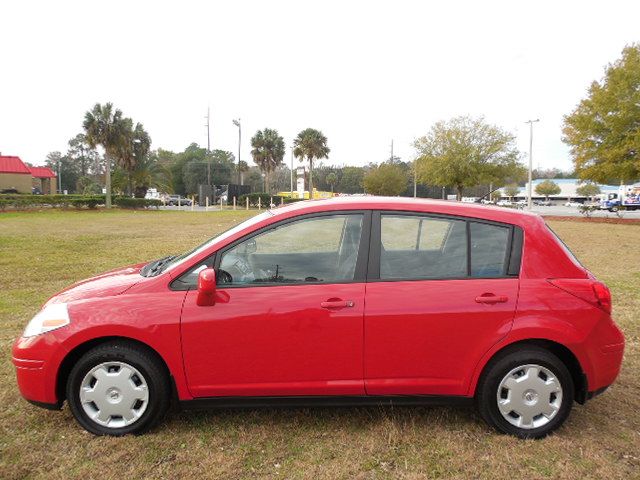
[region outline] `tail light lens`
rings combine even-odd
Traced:
[[[549,283],[573,295],[599,307],[610,315],[612,308],[612,302],[610,290],[604,283],[597,281],[592,278],[587,279],[548,279]]]
[[[594,282],[592,286],[594,293],[601,308],[610,314],[612,309],[612,303],[611,294],[609,288],[604,284],[600,282]]]

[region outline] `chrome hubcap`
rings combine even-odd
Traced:
[[[149,402],[149,395],[147,382],[141,373],[134,367],[122,362],[105,362],[94,367],[87,373],[81,383],[79,397],[85,413],[97,424],[110,428],[120,428],[130,425],[138,420],[144,414]]]
[[[559,380],[548,368],[533,364],[529,364],[514,368],[500,382],[497,393],[497,402],[500,413],[511,424],[522,429],[531,429],[544,426],[555,417],[562,404],[562,387]]]

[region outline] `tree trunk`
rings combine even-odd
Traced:
[[[457,201],[461,201],[462,198],[463,188],[462,186],[458,186],[456,187],[457,193]]]
[[[268,168],[265,172],[265,193],[270,193],[269,173],[269,172]]]
[[[312,179],[313,171],[313,158],[309,156],[309,199],[313,199],[313,177]]]

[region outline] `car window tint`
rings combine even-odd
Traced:
[[[510,228],[500,226],[471,222],[470,223],[471,265],[471,276],[476,277],[496,277],[505,275],[505,270],[510,231]]]
[[[454,278],[467,277],[467,241],[465,221],[409,215],[382,214],[381,219],[381,244],[380,279]]]
[[[363,221],[362,214],[349,214],[308,218],[285,224],[248,239],[223,253],[218,270],[218,283],[231,285],[297,283],[325,283],[349,281],[354,279]]]

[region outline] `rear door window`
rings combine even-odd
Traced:
[[[442,279],[453,278],[495,278],[507,276],[513,230],[512,226],[462,219],[403,214],[382,213],[380,217],[380,280]]]
[[[457,278],[467,276],[467,255],[466,222],[461,220],[455,220],[418,216],[383,214],[381,218],[381,244],[380,279]]]
[[[472,277],[499,277],[505,275],[508,256],[509,239],[511,234],[511,228],[489,224],[470,222],[470,231],[471,271],[470,273]]]

